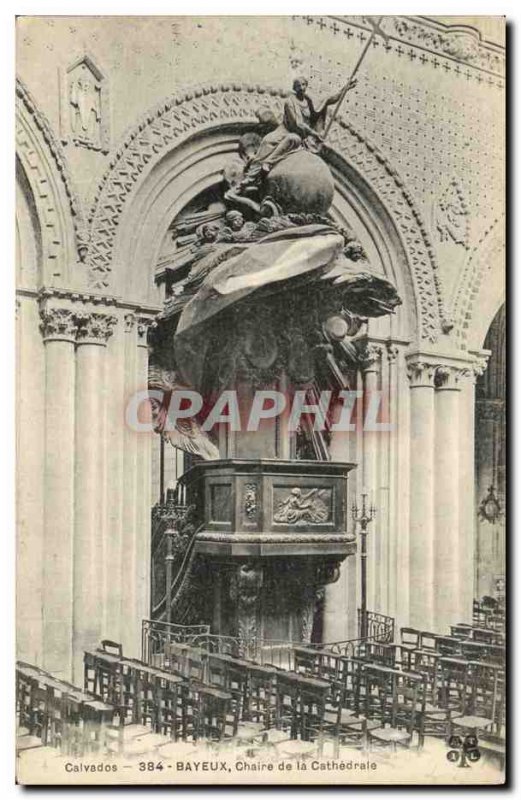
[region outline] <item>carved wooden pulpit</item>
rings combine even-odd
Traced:
[[[168,398],[188,387],[198,400],[190,421],[177,402],[173,421],[166,409],[156,408],[156,429],[168,441],[201,459],[183,477],[186,504],[196,522],[182,544],[183,560],[168,592],[166,618],[174,622],[211,623],[213,633],[238,637],[243,653],[260,641],[310,641],[318,590],[338,577],[340,561],[355,550],[355,540],[347,533],[346,502],[348,473],[356,465],[329,461],[327,419],[318,427],[303,414],[296,425],[287,409],[300,393],[308,405],[319,399],[323,390],[350,388],[349,372],[358,369],[355,337],[369,317],[390,313],[401,302],[392,284],[371,271],[362,248],[352,231],[338,227],[328,213],[334,194],[334,182],[328,164],[294,135],[276,141],[251,132],[238,139],[238,154],[245,159],[243,179],[233,182],[224,170],[222,187],[204,195],[172,224],[175,253],[157,274],[165,288],[165,307],[150,336],[150,388],[165,390]],[[284,398],[285,411],[252,427],[250,417],[259,391],[270,391]],[[156,607],[159,613],[166,613],[161,597]],[[257,161],[246,154],[257,146]],[[219,405],[224,393],[230,400]],[[228,405],[237,402],[233,415]],[[221,206],[215,201],[221,191]]]

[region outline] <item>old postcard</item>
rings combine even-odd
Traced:
[[[221,16],[31,16],[17,19],[16,139],[17,325],[17,561],[16,774],[20,784],[503,784],[506,758],[505,601],[505,21],[503,17]]]

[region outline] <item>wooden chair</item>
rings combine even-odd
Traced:
[[[394,668],[396,663],[397,650],[398,646],[393,644],[373,642],[362,642],[357,649],[357,657],[367,662],[374,664],[379,664],[390,668]]]
[[[88,700],[83,703],[82,713],[84,722],[83,727],[83,752],[91,752],[103,754],[107,751],[108,734],[109,730],[115,730],[117,734],[119,752],[122,752],[123,730],[123,726],[120,719],[115,725],[114,716],[115,709],[112,705],[99,700],[93,699]]]
[[[231,694],[237,706],[240,720],[250,720],[250,698],[249,683],[250,665],[255,662],[248,662],[242,659],[236,659],[230,656],[226,660],[225,685],[225,690]]]
[[[208,740],[221,742],[226,739],[232,739],[236,734],[238,726],[238,707],[231,694],[214,687],[200,685],[194,688],[198,699],[196,728],[194,734],[194,742],[203,737]]]
[[[108,653],[113,655],[121,659],[123,658],[123,651],[122,644],[113,641],[111,640],[105,639],[101,641],[100,647],[100,651]]]
[[[412,669],[412,653],[420,648],[420,640],[421,632],[417,629],[409,627],[402,627],[400,630],[400,659],[403,669]]]
[[[333,740],[334,758],[338,758],[340,746],[351,747],[357,749],[364,749],[367,739],[367,720],[360,713],[362,686],[362,676],[365,668],[361,661],[343,657],[343,680],[340,686],[336,707],[326,706],[321,741],[320,754],[322,754],[324,743],[329,740]]]
[[[423,678],[422,690],[424,700],[423,717],[423,731],[425,735],[444,739],[448,737],[450,725],[450,710],[444,703],[444,697],[440,690],[440,663],[442,656],[438,653],[433,653],[426,651],[418,651],[415,655],[415,662],[414,671]]]
[[[368,728],[367,734],[369,746],[389,747],[395,752],[398,746],[409,748],[413,745],[413,735],[417,732],[417,747],[421,748],[423,741],[423,702],[421,694],[421,677],[409,675],[395,671],[393,675],[381,677],[375,674],[372,679],[376,685],[383,685],[383,706],[382,722],[381,726]]]
[[[456,638],[467,639],[472,637],[472,625],[464,623],[460,623],[456,625],[451,625],[451,636]]]
[[[28,725],[29,734],[38,737],[41,741],[43,745],[47,745],[49,730],[49,721],[51,694],[42,679],[34,678],[31,682],[31,687],[29,704]]]
[[[467,701],[459,714],[454,714],[451,721],[451,733],[463,732],[480,736],[485,732],[501,735],[503,728],[505,700],[505,677],[504,672],[499,666],[480,662],[473,662],[469,665],[470,677],[470,696],[467,696]]]
[[[186,671],[185,664],[188,646],[173,642],[170,642],[165,645],[164,664],[164,669],[165,669],[179,675],[185,675]]]
[[[436,650],[443,656],[449,656],[447,657],[457,656],[462,654],[462,643],[460,639],[444,636],[435,636],[436,646]]]
[[[80,695],[73,692],[70,693],[64,692],[61,699],[62,709],[62,717],[63,723],[60,749],[63,754],[81,757],[84,752],[85,735],[84,734],[84,706],[85,696]]]
[[[489,629],[473,628],[471,637],[473,641],[478,642],[482,642],[494,645],[497,644],[497,635],[496,631]]]
[[[315,678],[310,678],[303,676],[299,678],[300,702],[300,739],[307,741],[316,739],[320,740],[322,735],[326,705],[330,692],[330,686],[327,681]]]
[[[260,724],[262,729],[270,729],[275,711],[275,703],[274,686],[276,679],[276,674],[274,669],[265,666],[257,665],[252,663],[248,670],[249,674],[248,693],[249,697],[248,712],[248,717],[250,721]]]
[[[311,676],[319,674],[319,663],[318,652],[310,649],[295,647],[293,649],[294,667],[294,671],[306,675]]]
[[[342,684],[344,681],[344,671],[345,657],[328,650],[321,650],[319,658],[319,669],[317,677],[332,684]]]
[[[186,700],[187,686],[184,680],[178,676],[173,675],[167,676],[162,669],[156,679],[156,690],[157,718],[155,731],[169,737],[176,742],[181,733],[184,715],[184,708]]]
[[[206,667],[208,655],[202,651],[198,651],[194,649],[189,649],[186,654],[185,669],[185,674],[189,681],[195,681],[199,683],[205,682],[206,674]]]
[[[16,670],[16,709],[18,717],[18,726],[29,731],[31,723],[31,697],[32,687],[34,679],[24,672],[23,668],[18,662]]]
[[[472,694],[472,689],[470,667],[469,662],[460,658],[441,657],[439,663],[439,694],[440,702],[439,704],[442,708],[447,709],[453,714],[465,715],[467,711]]]
[[[434,633],[427,631],[421,631],[419,639],[419,649],[427,651],[431,651],[436,652],[437,650],[436,642],[438,635]]]
[[[207,682],[211,685],[220,688],[225,689],[227,684],[226,678],[227,668],[227,663],[219,657],[209,652],[207,659]]]
[[[276,673],[276,681],[275,714],[274,724],[276,729],[286,731],[291,739],[296,739],[299,731],[299,714],[300,686],[298,680],[299,674],[278,670]]]

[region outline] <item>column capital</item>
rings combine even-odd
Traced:
[[[461,380],[471,375],[473,370],[469,367],[464,367],[444,364],[435,368],[434,379],[435,388],[439,391],[447,390],[452,391],[459,391],[461,388]]]
[[[75,315],[71,309],[56,307],[46,307],[40,310],[41,323],[40,328],[45,342],[52,341],[66,341],[74,343],[76,336],[77,324]]]
[[[126,333],[130,333],[134,329],[136,322],[136,316],[134,312],[130,312],[124,315],[124,329]]]
[[[429,388],[434,388],[435,365],[434,365],[419,358],[415,359],[407,360],[407,375],[410,382],[411,388],[418,388],[422,387]]]
[[[105,313],[84,311],[80,312],[75,315],[77,326],[76,341],[78,345],[87,344],[91,344],[105,346],[112,333],[117,320],[116,316]]]
[[[407,371],[411,384],[411,388],[416,388],[420,386],[424,386],[438,390],[461,390],[464,379],[472,379],[474,383],[478,375],[482,374],[486,366],[488,356],[486,352],[474,353],[447,353],[431,351],[424,351],[407,354]]]
[[[148,332],[151,327],[155,327],[156,324],[154,316],[139,314],[139,313],[135,315],[135,323],[137,327],[137,343],[139,347],[148,347]]]
[[[375,372],[379,372],[381,361],[384,351],[384,345],[380,342],[371,341],[370,339],[365,338],[360,340],[357,343],[358,359],[359,367],[363,373]]]
[[[473,351],[470,354],[473,359],[471,363],[472,375],[474,382],[484,373],[488,365],[488,361],[491,353],[489,350]]]

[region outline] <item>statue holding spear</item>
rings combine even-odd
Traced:
[[[382,16],[376,21],[371,18],[364,18],[372,27],[371,33],[344,87],[336,94],[326,99],[320,108],[316,109],[311,98],[307,93],[308,81],[303,77],[296,78],[293,84],[293,92],[285,101],[282,121],[276,129],[264,136],[254,156],[248,161],[243,179],[238,188],[238,193],[246,193],[258,184],[264,174],[268,174],[273,167],[292,153],[303,147],[311,152],[318,153],[328,134],[342,104],[348,92],[357,85],[356,75],[376,35],[381,35],[386,42],[388,38],[380,27]],[[329,121],[327,121],[327,109],[331,106],[335,106]]]

